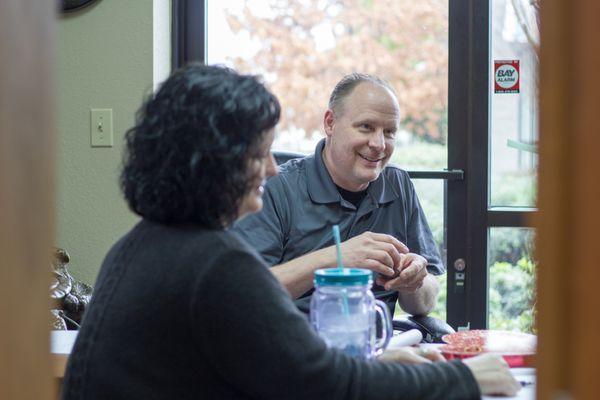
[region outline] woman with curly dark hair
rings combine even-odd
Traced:
[[[262,178],[258,178],[261,166],[271,168],[269,175],[275,172],[269,154],[274,128],[279,119],[280,107],[276,98],[251,77],[238,75],[229,70],[218,68],[195,67],[173,75],[151,101],[147,102],[138,119],[138,124],[126,134],[128,152],[121,178],[122,191],[132,210],[146,219],[165,224],[196,224],[204,228],[217,229],[226,227],[239,217],[240,202],[244,200],[253,204],[244,212],[254,212],[261,208]]]
[[[173,74],[139,112],[136,125],[127,134],[127,152],[121,177],[122,190],[131,209],[143,219],[111,248],[101,268],[94,293],[68,364],[62,392],[64,399],[291,399],[430,399],[479,398],[478,381],[486,377],[474,367],[457,362],[427,363],[415,367],[389,362],[368,362],[352,358],[337,350],[331,349],[313,332],[307,321],[255,251],[228,228],[234,220],[261,209],[262,181],[277,172],[269,150],[280,113],[279,101],[254,77],[242,75],[223,67],[190,66]],[[387,361],[419,359],[412,352],[389,352]]]

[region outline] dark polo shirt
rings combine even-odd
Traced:
[[[358,208],[341,197],[327,169],[321,156],[325,141],[318,142],[315,154],[299,159],[291,160],[280,166],[279,174],[268,179],[263,197],[263,208],[261,212],[249,216],[237,222],[233,228],[252,246],[260,253],[269,265],[278,265],[316,250],[333,245],[332,225],[339,224],[342,242],[367,231],[390,234],[406,244],[411,252],[419,254],[427,259],[429,272],[437,275],[446,272],[441,259],[413,185],[406,171],[388,165],[377,179],[368,186],[367,194]],[[376,284],[372,289],[377,298],[386,302],[392,313],[398,296],[397,291],[386,291]],[[303,312],[308,312],[312,290],[295,300],[297,305]],[[359,264],[346,267],[361,267]]]

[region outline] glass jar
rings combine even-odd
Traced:
[[[375,299],[371,291],[372,283],[372,274],[370,270],[354,268],[330,268],[320,269],[315,272],[314,284],[315,288],[310,305],[310,317],[312,325],[330,347],[339,348],[349,355],[365,359],[370,359],[382,353],[392,337],[392,330],[391,317],[386,305],[381,301]],[[383,329],[379,329],[382,335],[378,335],[377,322],[377,315],[379,315]]]

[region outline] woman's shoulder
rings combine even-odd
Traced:
[[[190,278],[190,274],[201,275],[216,270],[223,271],[222,265],[227,264],[229,269],[238,270],[238,265],[245,265],[266,266],[260,255],[237,234],[230,229],[224,230],[203,229],[197,226],[181,226],[165,225],[144,220],[114,246],[108,258],[113,261],[108,264],[117,264],[119,260],[129,259],[131,263],[143,265],[145,269],[162,269],[166,261],[169,265],[169,271]],[[249,268],[243,268],[245,273]],[[130,252],[130,256],[125,255]]]
[[[233,230],[224,230],[222,231],[214,231],[209,234],[210,239],[204,241],[203,249],[198,249],[197,257],[201,257],[203,267],[197,269],[196,273],[202,276],[200,285],[218,286],[222,292],[227,292],[229,288],[250,284],[254,287],[263,288],[271,284],[275,281],[262,257]]]
[[[232,229],[218,230],[201,229],[197,229],[184,233],[178,232],[175,236],[175,241],[181,241],[184,247],[190,250],[185,252],[196,259],[200,258],[205,261],[214,260],[220,260],[225,257],[229,257],[233,256],[256,262],[256,264],[263,264],[262,259],[254,249]]]
[[[222,248],[223,252],[232,253],[252,259],[256,259],[257,264],[264,264],[262,258],[256,250],[249,244],[233,229],[216,232],[215,240]]]
[[[230,253],[253,255],[257,254],[242,238],[230,230],[205,229],[194,225],[166,225],[146,220],[142,220],[137,226],[120,240],[115,246],[117,250],[135,243],[139,243],[139,252],[148,255],[152,254],[181,262],[201,260],[205,263]]]

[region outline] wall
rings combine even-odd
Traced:
[[[57,245],[66,249],[71,255],[70,269],[74,277],[93,284],[104,256],[114,242],[135,224],[137,217],[129,211],[119,191],[118,174],[123,152],[123,135],[134,123],[134,116],[142,101],[152,91],[154,80],[162,80],[168,71],[170,51],[154,52],[154,42],[163,45],[170,29],[169,0],[102,0],[82,10],[63,16],[58,23],[57,64],[58,122],[57,219]],[[113,108],[114,147],[109,148],[91,148],[90,143],[90,108]],[[163,33],[159,34],[153,30],[154,19],[162,22],[156,26]],[[154,58],[155,53],[163,56]]]

